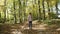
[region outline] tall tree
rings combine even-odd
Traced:
[[[39,11],[39,22],[41,19],[41,11],[40,4],[40,0],[38,0],[38,5],[39,9],[38,7]]]
[[[21,0],[17,0],[19,1],[19,24],[21,21],[21,17],[20,19],[21,11]]]
[[[56,0],[56,6],[55,4],[56,8],[56,12],[58,18],[58,0]]]
[[[24,20],[25,22],[26,12],[25,14],[26,10],[26,0],[24,0],[23,5],[24,16]]]
[[[48,8],[48,12],[49,18],[50,20],[50,3],[49,2],[51,1],[47,0],[46,0]]]
[[[15,23],[17,23],[16,18],[16,11],[14,10],[16,10],[15,6],[16,8],[15,4],[15,0],[13,1],[14,13],[14,19]]]
[[[6,22],[6,1],[8,0],[5,0],[4,3],[4,22]]]
[[[44,0],[42,2],[43,8],[43,12],[44,16],[43,20],[45,20],[45,11]]]

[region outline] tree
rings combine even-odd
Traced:
[[[6,1],[8,0],[5,0],[4,3],[4,22],[6,22]]]
[[[50,18],[50,1],[49,0],[45,1],[47,2],[48,10],[49,20]]]
[[[55,7],[56,5],[56,9],[57,19],[58,17],[58,0],[56,0],[56,4]]]
[[[24,20],[25,22],[26,12],[25,14],[26,10],[26,0],[24,0],[23,4],[23,8],[24,16]]]
[[[44,19],[42,20],[45,20],[45,11],[44,0],[42,2],[43,9]]]
[[[38,5],[39,9],[38,7],[39,11],[39,18],[38,18],[40,22],[41,18],[41,11],[40,4],[40,0],[38,0]]]
[[[19,24],[21,21],[21,17],[20,19],[21,11],[20,13],[21,9],[21,2],[22,1],[18,0],[19,2]]]
[[[15,23],[17,23],[16,18],[16,11],[14,10],[16,10],[15,6],[16,8],[15,4],[15,0],[13,1],[14,11],[14,19]]]

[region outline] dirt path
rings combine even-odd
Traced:
[[[29,29],[28,25],[29,25],[27,21],[24,25],[16,24],[10,24],[12,25],[6,24],[0,25],[0,34],[54,34],[55,33],[56,34],[60,34],[59,32],[60,32],[60,31],[57,32],[57,31],[50,31],[51,29],[47,26],[49,25],[45,24],[41,23],[42,24],[37,23],[37,19],[36,21],[33,21],[32,30]],[[60,29],[60,28],[58,29],[57,29],[58,31]],[[54,33],[52,33],[52,32],[53,32]]]
[[[32,29],[35,30],[44,30],[48,29],[47,26],[49,25],[45,24],[41,23],[43,24],[36,23],[39,21],[35,20],[37,21],[33,21],[32,24]],[[29,25],[28,27],[29,23],[27,21],[22,27],[22,29],[29,29]]]

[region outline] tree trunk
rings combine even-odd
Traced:
[[[56,0],[56,6],[55,4],[56,8],[56,12],[57,16],[56,18],[58,18],[58,2]]]
[[[24,16],[24,21],[25,23],[25,18],[26,14],[25,11],[26,13],[26,0],[23,2],[23,6]]]
[[[38,4],[39,10],[39,22],[41,19],[41,13],[40,4],[40,0],[38,0]]]
[[[21,17],[20,19],[21,11],[21,6],[20,8],[21,4],[21,2],[22,1],[18,0],[19,2],[19,24],[21,21]]]
[[[47,0],[48,10],[49,19],[51,19],[50,16],[50,6],[49,8],[50,5],[48,0]]]
[[[53,13],[53,6],[51,4],[51,10]]]
[[[16,18],[16,13],[15,9],[16,11],[15,4],[15,0],[13,1],[14,11],[14,19],[15,23],[17,23]]]
[[[44,0],[42,2],[43,8],[43,12],[44,16],[43,20],[45,20],[45,9],[44,4]]]
[[[6,0],[4,2],[4,24],[6,21]]]

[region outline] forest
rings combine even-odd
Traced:
[[[32,13],[32,19],[34,20],[32,22],[33,22],[33,24],[32,24],[33,26],[37,27],[37,25],[36,24],[34,25],[34,23],[36,21],[38,25],[41,25],[41,24],[47,24],[48,25],[48,27],[51,27],[52,29],[60,28],[59,26],[60,26],[60,0],[0,0],[0,26],[2,27],[0,29],[1,30],[0,32],[4,29],[3,27],[9,27],[10,30],[11,26],[16,26],[17,29],[19,28],[17,26],[21,26],[21,27],[24,26],[25,27],[25,25],[27,23],[26,28],[28,26],[28,23],[27,22],[28,22],[27,18],[30,12]],[[14,27],[12,27],[13,29]],[[32,30],[33,32],[34,30]],[[10,26],[10,27],[9,26]],[[52,26],[52,27],[51,26]],[[3,28],[3,29],[2,29]],[[6,30],[6,29],[5,29]],[[23,29],[22,29],[23,30]],[[29,31],[30,32],[30,31]],[[1,33],[2,34],[2,33]],[[31,33],[30,34],[31,34]]]
[[[60,13],[60,0],[1,0],[0,3],[1,3],[0,6],[0,23],[14,23],[12,22],[17,23],[21,23],[25,21],[27,21],[27,17],[29,12],[31,12],[33,16],[33,20],[40,20],[38,21],[44,20],[48,20],[55,19],[59,19],[60,17],[58,17]]]

